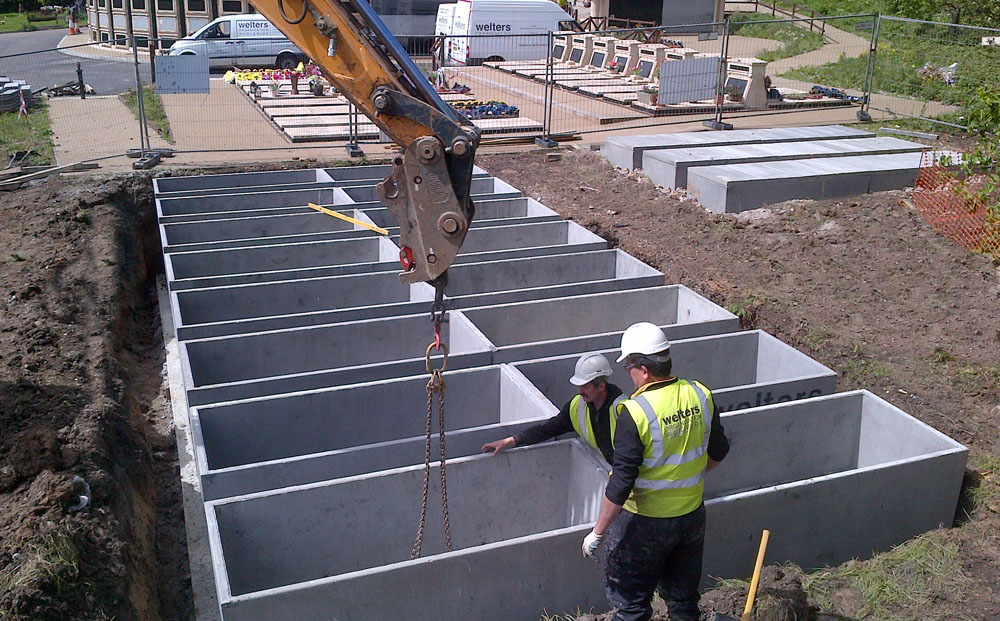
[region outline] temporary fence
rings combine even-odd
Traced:
[[[405,47],[445,100],[479,126],[484,142],[523,141],[613,130],[675,125],[723,127],[741,117],[801,113],[839,107],[820,122],[866,119],[869,109],[885,116],[915,117],[964,126],[963,108],[973,102],[977,87],[998,84],[1000,31],[871,15],[825,17],[778,10],[775,5],[747,2],[747,9],[719,22],[664,27],[517,35],[496,33],[407,39]],[[0,57],[0,77],[31,84],[29,113],[47,115],[58,163],[114,156],[128,151],[233,152],[231,160],[274,159],[300,148],[343,157],[344,147],[388,140],[309,65],[274,71],[233,69],[250,63],[242,56],[215,58],[211,67],[204,56],[165,56],[167,41],[145,40],[139,50],[95,43]],[[74,85],[82,79],[87,91],[82,96]],[[819,117],[802,114],[803,123]]]
[[[956,162],[939,158],[926,151],[922,157],[921,168],[916,181],[912,198],[913,206],[923,219],[940,233],[957,244],[971,251],[987,254],[1000,261],[1000,204],[995,193],[984,198],[981,193],[987,182],[981,175],[962,180],[956,168]]]

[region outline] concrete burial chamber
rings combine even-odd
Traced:
[[[166,276],[171,289],[188,289],[273,281],[398,269],[398,247],[385,237],[374,236],[353,239],[291,243],[202,251],[169,253],[164,256]]]
[[[743,577],[749,576],[762,528],[772,530],[767,555],[768,563],[792,561],[807,569],[836,565],[854,558],[865,559],[924,532],[953,523],[968,453],[965,447],[868,391],[855,391],[738,411],[721,418],[733,445],[730,454],[722,464],[706,476],[706,506],[708,514],[704,567],[706,576]]]
[[[432,326],[425,314],[374,320],[367,320],[215,338],[184,341],[180,343],[181,364],[190,405],[195,405],[328,387],[416,374],[425,371],[425,351],[433,339]],[[485,365],[491,362],[491,345],[460,311],[451,311],[447,322],[442,325],[442,338],[449,346],[448,368],[456,369]],[[439,355],[432,359],[436,369],[441,364]]]
[[[500,455],[459,458],[446,464],[452,552],[446,552],[440,506],[440,474],[436,464],[432,467],[422,558],[409,560],[420,510],[423,470],[422,465],[207,503],[206,507],[214,562],[219,596],[224,619],[451,619],[495,617],[499,610],[506,619],[534,619],[549,613],[604,606],[601,566],[580,554],[579,545],[599,510],[608,471],[589,449],[573,440],[511,450]]]
[[[193,408],[191,414],[193,444],[206,500],[322,481],[422,463],[425,457],[426,375],[418,376]],[[478,454],[483,444],[509,435],[556,413],[556,409],[517,371],[506,365],[446,372],[446,446],[448,458]],[[437,411],[433,413],[432,459],[439,457]]]
[[[264,171],[245,173],[220,174],[168,177],[160,177],[152,179],[154,191],[157,195],[171,195],[178,196],[216,191],[240,190],[250,188],[273,186],[281,186],[285,188],[291,188],[299,184],[306,184],[322,182],[332,183],[333,179],[324,169],[304,169],[298,170]]]
[[[667,286],[599,294],[565,297],[559,299],[478,307],[462,311],[496,347],[494,362],[507,362],[610,348],[620,345],[621,334],[629,325],[641,321],[650,321],[662,327],[670,339],[677,339],[736,331],[738,327],[738,317],[681,285]]]
[[[523,197],[498,198],[491,194],[485,194],[475,200],[475,216],[469,229],[480,227],[486,222],[491,226],[499,224],[519,224],[561,220],[559,214],[531,198]],[[377,225],[384,228],[398,228],[398,223],[394,215],[385,207],[380,205],[358,207]]]
[[[267,283],[170,292],[180,338],[200,338],[352,320],[415,314],[427,311],[434,296],[434,289],[425,283],[403,285],[395,272],[383,272],[324,278],[292,280]],[[454,265],[449,271],[447,294],[449,308],[462,308],[494,302],[509,302],[557,297],[569,293],[592,293],[663,284],[663,274],[618,250],[587,252]]]
[[[352,202],[342,188],[331,187],[327,188],[319,188],[275,191],[271,190],[222,194],[187,196],[172,198],[157,198],[156,202],[159,216],[164,217],[212,214],[297,207],[307,210],[309,202],[321,205],[344,205]]]
[[[679,377],[701,381],[711,390],[719,412],[830,394],[836,390],[837,373],[763,331],[754,330],[672,341],[671,346],[673,374]],[[577,392],[567,379],[573,374],[576,360],[583,352],[572,354],[513,363],[543,394],[560,406]],[[619,386],[628,396],[635,388],[624,366],[615,363],[619,348],[600,351],[612,364],[613,374],[610,381]]]
[[[505,182],[495,177],[473,177],[470,186],[470,194],[475,195],[488,194],[506,198],[521,197],[521,192]],[[355,186],[343,186],[342,188],[348,197],[356,203],[377,203],[379,199],[374,184],[363,184]]]
[[[231,248],[274,243],[273,238],[281,238],[291,242],[304,235],[337,234],[354,231],[360,236],[373,236],[371,231],[353,223],[311,210],[310,213],[228,218],[166,224],[160,227],[161,242],[165,252],[189,251],[199,249]],[[371,223],[361,210],[341,209],[339,213],[364,222]]]

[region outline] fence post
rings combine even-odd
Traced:
[[[870,43],[865,83],[862,98],[861,106],[856,115],[859,121],[866,122],[872,121],[869,110],[874,78],[877,48],[881,19],[880,12],[873,15],[873,25]]]
[[[723,108],[725,100],[725,85],[727,73],[728,61],[728,50],[730,34],[730,20],[727,16],[723,24],[722,47],[719,62],[715,92],[715,112],[713,120],[709,121],[704,121],[703,125],[715,130],[727,130],[733,128],[732,124],[725,123],[723,120]]]
[[[554,35],[552,31],[547,32],[547,50],[545,72],[543,104],[542,136],[535,139],[536,145],[546,148],[552,148],[558,146],[558,143],[551,138],[552,111],[552,107],[554,95],[554,76],[552,52],[554,43]]]
[[[85,87],[86,89],[83,79],[83,74],[81,65],[80,61],[76,63],[76,68],[78,87],[81,99],[86,99]]]

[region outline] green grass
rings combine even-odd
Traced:
[[[823,612],[844,615],[852,618],[862,615],[866,618],[884,620],[921,618],[930,609],[939,592],[960,592],[971,581],[963,572],[958,546],[943,536],[946,531],[936,531],[921,535],[885,553],[879,554],[867,562],[850,561],[838,567],[819,571],[806,576],[803,586],[810,598]],[[856,589],[865,610],[844,610],[839,603],[842,599],[836,596],[839,589],[846,587]]]
[[[16,111],[0,113],[0,168],[6,167],[12,156],[19,151],[30,150],[35,152],[23,163],[35,165],[55,164],[47,102],[43,99],[36,99],[27,116],[19,118]]]
[[[822,47],[824,40],[823,36],[817,32],[813,32],[789,22],[766,23],[777,19],[770,16],[757,13],[749,13],[737,12],[731,16],[731,23],[733,27],[733,34],[740,36],[770,39],[782,42],[782,46],[776,50],[771,50],[758,53],[756,57],[769,62],[813,51]]]
[[[6,592],[18,587],[40,583],[48,583],[60,596],[79,575],[79,552],[68,533],[54,533],[41,536],[36,543],[30,544],[24,553],[25,559],[9,564],[0,574],[0,592]]]
[[[168,144],[175,144],[171,133],[169,123],[163,108],[162,101],[153,85],[143,85],[143,106],[147,122]],[[119,97],[138,119],[139,114],[135,88],[122,93]]]
[[[907,24],[908,32],[896,30],[897,22],[888,27],[884,22],[878,48],[872,91],[876,93],[883,93],[948,104],[964,108],[974,101],[976,90],[983,85],[1000,85],[996,68],[1000,63],[1000,48],[972,43],[967,33],[949,39],[946,30],[930,26],[926,32]],[[781,76],[840,88],[858,88],[866,82],[867,54],[854,58],[841,57],[837,62],[785,71]],[[944,80],[920,75],[921,69],[928,61],[940,67],[958,63],[954,84],[949,85]]]
[[[56,19],[40,21],[35,21],[29,22],[26,14],[21,14],[16,13],[0,13],[0,32],[9,32],[32,31],[45,27],[67,27],[66,17],[65,13],[60,14]],[[86,13],[80,13],[77,17],[78,25],[82,26],[87,23],[87,18]]]

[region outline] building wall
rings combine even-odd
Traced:
[[[159,40],[159,47],[168,47],[176,40],[194,32],[218,16],[229,14],[253,13],[255,9],[245,0],[86,0],[91,39],[119,46],[127,46],[130,37],[134,34],[138,47],[145,48],[151,40]]]

